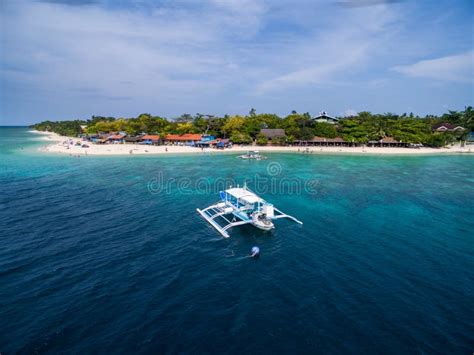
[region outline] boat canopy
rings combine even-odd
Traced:
[[[261,203],[265,201],[264,200],[252,192],[247,189],[243,188],[231,188],[225,191],[227,194],[232,196],[242,201],[244,201],[251,204],[259,202]]]

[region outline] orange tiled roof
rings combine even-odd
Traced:
[[[160,136],[158,135],[144,135],[142,138],[142,140],[159,140],[160,138]]]
[[[202,135],[200,134],[186,134],[182,135],[183,139],[194,140],[200,140],[202,139]]]
[[[200,141],[202,137],[202,135],[198,134],[185,134],[181,135],[173,134],[169,134],[166,136],[166,140],[177,141]]]
[[[122,139],[126,136],[123,135],[118,134],[110,136],[109,135],[108,139]]]

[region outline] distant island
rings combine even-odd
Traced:
[[[136,142],[145,136],[150,136],[150,143],[163,144],[167,137],[177,137],[195,134],[201,136],[209,136],[225,139],[235,144],[274,145],[313,145],[338,142],[342,145],[381,145],[385,142],[394,145],[420,145],[432,147],[442,147],[447,145],[472,139],[472,131],[474,131],[474,109],[470,106],[463,111],[449,111],[441,116],[429,115],[421,117],[410,114],[397,115],[392,113],[374,114],[365,111],[349,117],[332,117],[325,112],[313,117],[308,113],[299,113],[293,111],[285,117],[266,113],[257,114],[253,108],[247,116],[233,115],[217,116],[200,114],[192,115],[184,114],[174,120],[145,113],[133,118],[122,118],[95,116],[88,120],[44,121],[31,126],[34,130],[52,132],[62,136],[75,137],[114,137],[114,143]]]

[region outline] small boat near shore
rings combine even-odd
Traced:
[[[249,159],[262,160],[267,159],[267,157],[260,154],[259,151],[248,151],[246,154],[238,156],[241,159]]]
[[[232,227],[248,224],[250,224],[262,230],[268,231],[274,228],[273,220],[287,218],[299,224],[304,224],[294,217],[286,214],[248,189],[246,185],[243,187],[230,188],[219,193],[222,200],[202,210],[197,208],[197,212],[222,235],[226,238],[230,237],[227,230]]]

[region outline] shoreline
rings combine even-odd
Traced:
[[[137,155],[142,156],[165,155],[218,154],[244,153],[250,150],[257,150],[264,153],[292,153],[320,155],[342,155],[346,154],[353,155],[439,155],[470,154],[474,153],[474,147],[456,145],[449,148],[432,148],[424,147],[416,149],[415,148],[367,147],[348,147],[292,146],[288,147],[274,146],[243,146],[235,145],[231,148],[227,148],[223,150],[208,148],[200,149],[200,148],[185,146],[159,146],[132,144],[111,144],[97,145],[87,142],[90,148],[83,148],[79,146],[71,145],[63,145],[65,141],[73,140],[75,142],[80,141],[80,138],[61,136],[55,133],[32,130],[28,132],[44,135],[44,139],[52,144],[39,148],[39,151],[43,152],[84,156],[92,155],[95,156],[124,156]]]

